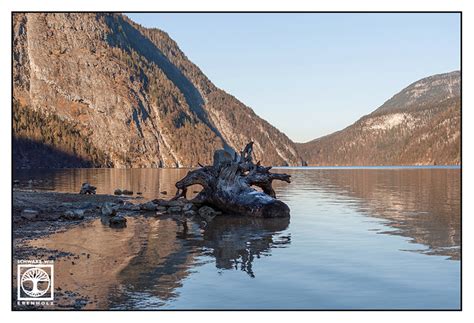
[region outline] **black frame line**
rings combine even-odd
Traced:
[[[122,14],[131,13],[179,13],[183,14],[190,13],[197,14],[201,13],[222,14],[345,14],[349,13],[364,14],[410,14],[457,13],[460,17],[460,108],[461,117],[460,142],[461,146],[460,153],[461,160],[460,167],[460,209],[461,211],[460,226],[460,309],[362,309],[295,309],[290,308],[270,309],[177,309],[151,309],[129,310],[128,309],[118,310],[120,312],[226,312],[230,311],[237,312],[253,312],[257,311],[278,312],[282,311],[303,312],[327,312],[331,311],[338,312],[446,312],[457,312],[462,311],[463,305],[463,259],[462,255],[463,217],[463,183],[462,174],[463,164],[462,160],[463,140],[462,136],[463,120],[462,116],[463,104],[463,79],[462,75],[463,49],[463,11],[146,11],[125,10],[121,11],[11,11],[11,28],[12,26],[11,42],[12,46],[14,41],[13,28],[13,15],[19,13],[118,13]],[[14,229],[13,220],[13,173],[14,169],[13,160],[13,59],[13,49],[11,55],[11,94],[12,100],[10,112],[11,116],[11,182],[11,277],[11,282],[13,287],[14,267],[14,262],[13,233]],[[53,312],[62,312],[66,311],[79,312],[108,312],[108,309],[75,309],[71,310],[67,309],[50,309],[46,308],[38,309],[20,309],[14,308],[14,303],[12,298],[12,304],[11,311],[20,312],[40,311]]]

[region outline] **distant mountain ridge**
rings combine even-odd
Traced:
[[[413,83],[395,95],[381,106],[371,113],[361,118],[353,124],[342,130],[306,143],[297,144],[298,150],[308,165],[338,165],[342,166],[353,165],[459,165],[461,161],[460,155],[461,145],[460,71],[455,71],[448,73],[435,75],[425,78]]]
[[[255,158],[268,165],[300,165],[302,161],[293,142],[284,134],[254,113],[251,109],[213,84],[186,56],[166,33],[158,29],[143,28],[122,14],[92,13],[15,13],[13,17],[13,149],[14,167],[190,167],[202,163],[210,163],[215,149],[222,148],[232,152],[242,149],[248,141],[253,140]]]

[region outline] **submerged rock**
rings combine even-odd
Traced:
[[[208,206],[202,206],[198,211],[199,215],[208,222],[212,221],[214,218],[216,216],[222,213],[219,211],[217,211],[212,208]]]

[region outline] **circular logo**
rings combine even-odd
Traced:
[[[49,276],[45,270],[38,268],[31,268],[24,272],[21,278],[21,288],[28,296],[33,297],[39,297],[45,294],[49,290],[51,282]]]

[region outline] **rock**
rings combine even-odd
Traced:
[[[115,216],[119,208],[119,206],[115,204],[108,202],[107,202],[103,204],[101,208],[101,214],[105,216]]]
[[[95,207],[95,204],[90,202],[77,202],[79,203],[74,203],[75,208],[80,209],[91,209]]]
[[[19,185],[20,183],[20,181],[18,180],[14,180],[13,183],[15,185]]]
[[[216,211],[212,208],[208,206],[202,206],[198,211],[199,215],[208,222],[212,221],[216,215],[218,215],[222,213],[217,211]]]
[[[172,206],[168,208],[168,213],[178,213],[182,212],[182,208],[179,206]]]
[[[128,190],[124,189],[123,191],[122,189],[122,194],[125,195],[133,195],[133,191]]]
[[[31,209],[24,209],[21,213],[21,217],[22,217],[28,220],[33,220],[37,218],[39,214],[39,211]]]
[[[190,203],[185,203],[187,204],[184,204],[182,208],[183,212],[190,211],[188,210],[193,210],[195,208],[194,204]]]
[[[197,213],[193,210],[189,210],[184,212],[184,216],[188,218],[194,217]]]
[[[126,223],[127,221],[125,217],[118,215],[111,218],[110,218],[109,222],[109,226],[115,228],[122,228],[126,227]]]
[[[91,185],[88,183],[83,183],[81,188],[79,194],[96,194],[96,187]]]
[[[167,207],[163,206],[156,206],[156,211],[159,212],[165,213],[167,211]]]
[[[161,191],[160,193],[164,195],[167,195],[169,193],[166,191]]]
[[[144,193],[140,192],[135,193],[138,195],[142,195]]]
[[[116,189],[114,192],[114,195],[122,195],[122,191],[120,189]]]
[[[155,211],[157,207],[157,205],[151,201],[147,202],[139,205],[141,210],[150,211]]]
[[[84,219],[84,210],[69,210],[65,212],[62,217],[65,219],[70,220],[80,220]]]
[[[123,209],[131,211],[139,211],[140,209],[140,205],[135,204],[128,201],[125,201],[122,207]]]

